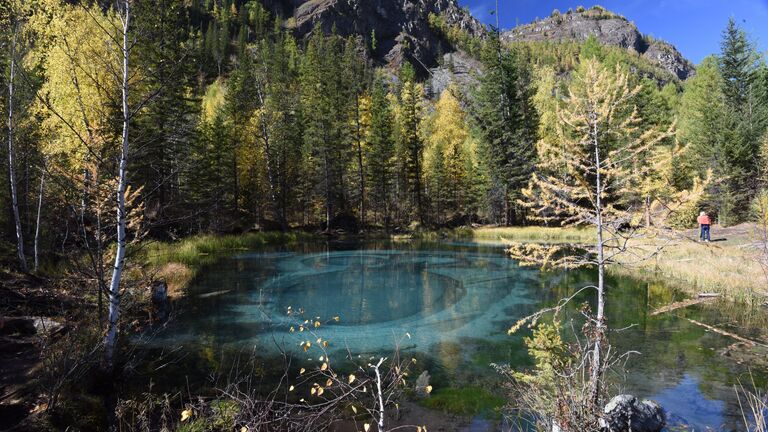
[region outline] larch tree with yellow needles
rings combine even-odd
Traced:
[[[583,254],[572,254],[564,247],[512,244],[509,250],[513,257],[526,264],[571,268],[583,266],[595,266],[598,272],[597,285],[583,288],[577,292],[592,289],[596,292],[596,312],[588,313],[589,369],[587,402],[597,413],[602,401],[602,378],[606,368],[607,338],[605,269],[618,255],[628,251],[628,240],[639,235],[639,228],[633,228],[633,216],[645,205],[636,198],[646,178],[652,149],[672,134],[672,130],[641,129],[642,121],[632,101],[641,88],[631,86],[627,74],[618,68],[614,71],[608,70],[595,59],[583,61],[557,111],[556,139],[543,139],[538,146],[547,157],[541,158],[528,188],[524,189],[521,204],[533,211],[534,218],[546,224],[555,222],[564,226],[593,226],[596,232],[596,243]],[[525,319],[514,326],[511,332],[524,323]]]

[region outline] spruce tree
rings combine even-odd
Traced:
[[[391,211],[394,181],[394,163],[395,149],[393,125],[393,118],[383,77],[379,76],[374,82],[371,100],[370,115],[370,126],[368,138],[370,149],[367,168],[369,183],[371,191],[371,205],[374,211],[380,215],[383,220],[385,230],[389,231],[392,216]]]
[[[507,226],[515,220],[521,221],[524,215],[511,207],[529,180],[536,157],[535,146],[539,121],[537,112],[533,104],[533,97],[535,93],[527,67],[520,53],[509,52],[503,48],[498,33],[489,37],[483,50],[482,59],[486,72],[480,79],[480,84],[474,96],[473,117],[483,141],[485,157],[487,158],[493,182],[499,187],[502,199],[502,222]]]

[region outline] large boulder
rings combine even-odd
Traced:
[[[635,397],[631,395],[619,395],[610,400],[604,409],[604,416],[601,420],[601,425],[607,432],[658,432],[662,431],[666,424],[666,415],[663,409],[658,403],[648,400],[639,400]]]

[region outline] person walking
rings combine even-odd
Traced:
[[[697,221],[700,226],[700,241],[710,242],[710,231],[711,221],[710,217],[703,210],[698,217]]]

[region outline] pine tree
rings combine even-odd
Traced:
[[[723,80],[723,92],[729,105],[738,111],[744,109],[750,93],[755,70],[756,56],[754,49],[749,42],[746,34],[736,23],[735,19],[731,17],[722,35],[720,63],[720,69]]]
[[[370,126],[368,138],[370,149],[367,168],[368,174],[368,183],[371,189],[371,203],[373,210],[382,217],[385,229],[388,233],[390,228],[392,213],[392,202],[394,191],[394,162],[395,152],[393,116],[391,111],[383,77],[379,76],[374,82],[370,110]]]
[[[132,179],[142,187],[146,194],[143,198],[153,224],[168,229],[167,223],[189,211],[185,206],[186,198],[181,195],[181,173],[188,162],[189,150],[196,139],[197,101],[187,97],[194,86],[194,62],[186,42],[192,37],[187,31],[189,20],[187,9],[180,0],[162,0],[156,3],[138,2],[135,9],[137,30],[144,36],[138,40],[136,59],[137,67],[145,71],[150,71],[142,82],[145,87],[158,90],[151,103],[137,116],[133,134],[136,141],[135,160]]]
[[[724,154],[728,162],[728,177],[720,194],[723,197],[732,197],[733,202],[723,206],[723,210],[732,208],[735,212],[730,223],[746,218],[746,209],[757,188],[755,178],[758,168],[754,155],[758,153],[760,139],[765,127],[762,108],[760,102],[760,92],[758,55],[754,47],[748,40],[748,36],[736,23],[734,19],[730,18],[727,27],[723,32],[721,44],[721,54],[719,58],[719,67],[729,122],[728,127],[734,134],[724,142]]]
[[[480,85],[474,97],[473,117],[483,140],[485,156],[488,160],[493,182],[501,187],[503,223],[507,226],[515,220],[522,221],[523,215],[513,209],[511,205],[520,196],[520,192],[529,179],[536,156],[535,146],[539,119],[532,100],[535,90],[531,84],[531,78],[521,53],[508,52],[502,48],[498,33],[489,37],[483,50],[482,57],[486,72],[480,79]]]
[[[301,69],[302,107],[304,122],[304,141],[315,165],[312,169],[316,184],[321,189],[324,203],[326,226],[329,230],[336,214],[347,213],[348,199],[345,187],[345,173],[352,157],[352,131],[350,116],[353,99],[352,85],[349,81],[349,75],[345,69],[350,66],[344,62],[344,40],[335,34],[325,36],[318,27],[310,40],[306,49]]]
[[[402,75],[404,80],[400,93],[398,112],[398,137],[404,176],[404,183],[403,188],[407,195],[411,210],[410,220],[417,220],[423,225],[425,221],[423,194],[423,168],[424,144],[420,133],[421,125],[421,102],[423,90],[415,81],[415,74],[411,66],[407,64]]]

